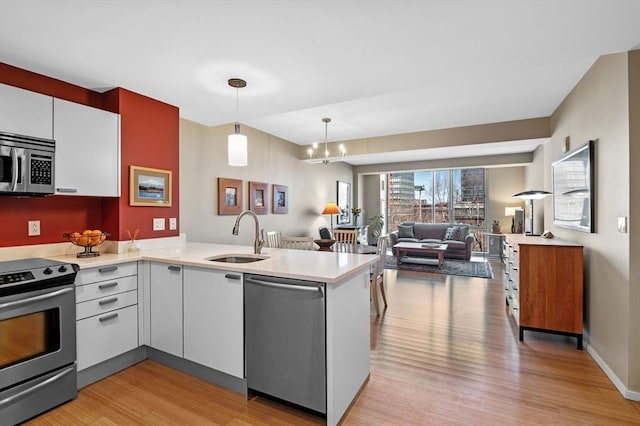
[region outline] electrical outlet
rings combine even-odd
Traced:
[[[38,220],[34,220],[32,221],[28,221],[28,236],[38,236],[41,234],[40,227],[40,221]]]
[[[160,231],[165,230],[165,218],[153,218],[153,231]]]
[[[170,218],[169,221],[169,229],[172,230],[176,230],[177,228],[177,219],[175,218]]]

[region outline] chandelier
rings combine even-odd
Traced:
[[[323,156],[320,156],[318,152],[318,143],[313,143],[312,148],[308,148],[309,162],[327,164],[333,161],[337,161],[341,159],[345,156],[346,150],[343,144],[340,144],[338,148],[338,155],[331,157],[328,147],[327,135],[327,131],[328,123],[331,122],[331,118],[323,118],[322,121],[325,125],[325,134],[324,151]]]

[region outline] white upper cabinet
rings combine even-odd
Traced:
[[[52,139],[53,135],[53,97],[25,90],[4,84],[0,84],[0,131],[41,138]]]
[[[92,196],[120,196],[120,125],[119,114],[118,114],[55,98],[53,104],[53,133],[56,145],[55,180],[56,194]]]

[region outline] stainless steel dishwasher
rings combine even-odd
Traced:
[[[265,276],[245,274],[244,290],[245,294],[245,339],[247,384],[249,389],[284,400],[326,415],[325,283]]]

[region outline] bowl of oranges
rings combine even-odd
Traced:
[[[104,232],[100,230],[85,230],[82,232],[74,232],[62,234],[62,235],[75,245],[83,247],[85,251],[77,253],[77,257],[90,257],[99,256],[99,252],[94,252],[93,248],[102,244],[110,234],[108,232]]]

